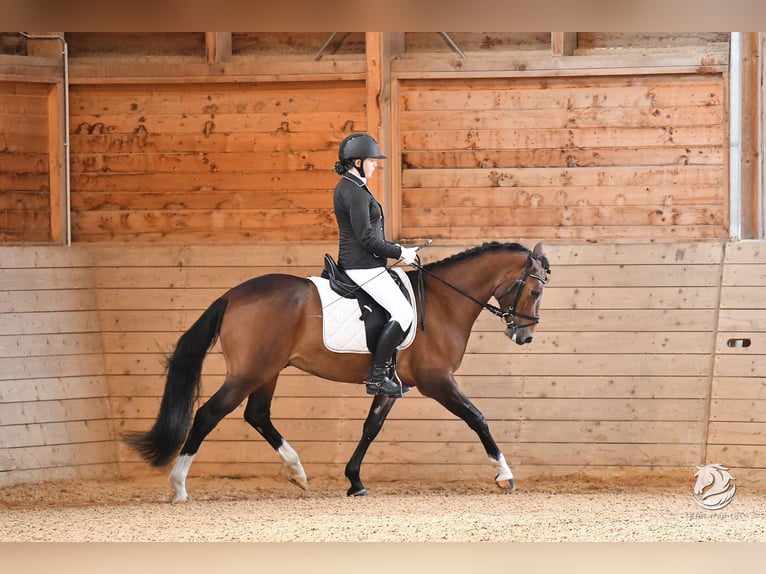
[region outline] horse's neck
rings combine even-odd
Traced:
[[[468,294],[477,301],[486,304],[492,296],[497,285],[501,271],[508,268],[508,259],[500,253],[485,254],[482,261],[473,261],[469,260],[457,263],[440,273],[446,281]],[[453,290],[455,306],[451,311],[453,315],[457,308],[465,310],[465,320],[470,322],[469,330],[482,310],[481,306]],[[461,300],[467,304],[462,304]]]
[[[484,254],[481,258],[474,261],[467,261],[457,265],[448,272],[456,284],[479,300],[485,303],[490,299],[494,292],[502,275],[508,270],[509,266],[516,266],[518,257],[514,257],[512,253],[500,251],[493,253]]]

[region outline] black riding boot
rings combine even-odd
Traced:
[[[367,393],[373,395],[380,394],[399,397],[405,392],[409,391],[411,387],[401,386],[389,378],[388,373],[390,361],[396,348],[404,339],[404,334],[398,321],[390,321],[384,327],[378,340],[373,358],[373,364],[367,377],[366,386]]]

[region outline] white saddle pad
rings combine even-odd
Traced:
[[[323,321],[323,340],[326,347],[331,351],[343,353],[368,353],[364,323],[360,318],[360,310],[358,301],[354,299],[343,298],[332,290],[327,279],[320,277],[312,276],[308,278],[316,287],[319,293],[322,307]],[[414,307],[415,319],[403,341],[397,349],[404,349],[410,346],[414,340],[417,329],[417,311]],[[401,268],[395,267],[393,269],[401,279],[409,294],[411,301],[415,301],[413,289],[409,279]]]

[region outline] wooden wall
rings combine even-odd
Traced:
[[[72,478],[117,476],[114,424],[111,417],[101,338],[100,314],[93,282],[92,259],[87,251],[53,247],[1,247],[0,252],[0,292],[3,303],[0,309],[0,487],[17,483]]]
[[[51,242],[50,184],[48,106],[50,87],[44,84],[25,82],[0,82],[0,243],[29,242]]]
[[[726,87],[724,75],[652,75],[602,77],[524,78],[475,80],[415,80],[403,82],[399,91],[401,142],[401,235],[409,239],[465,240],[474,237],[544,237],[554,239],[708,239],[723,238],[728,229],[726,163],[727,153]]]
[[[457,380],[486,416],[511,465],[520,477],[578,472],[609,476],[624,470],[689,471],[704,461],[728,464],[744,484],[764,483],[763,417],[757,293],[762,287],[762,242],[725,244],[718,242],[579,244],[556,242],[547,247],[553,270],[535,343],[520,349],[506,339],[496,317],[480,315]],[[322,254],[335,249],[334,243],[303,243],[294,245],[218,246],[93,245],[70,248],[2,248],[2,289],[13,305],[3,318],[3,379],[0,383],[4,484],[27,480],[110,473],[118,463],[122,476],[153,472],[117,439],[123,430],[148,429],[157,411],[163,383],[164,359],[178,337],[217,295],[249,276],[276,271],[304,276],[320,272]],[[363,470],[368,479],[455,477],[492,480],[482,448],[471,431],[439,405],[414,391],[398,403]],[[357,441],[370,402],[361,387],[325,382],[288,368],[280,380],[274,405],[275,422],[302,456],[309,476],[339,476]],[[281,466],[273,452],[243,420],[241,406],[205,441],[192,474],[277,475]],[[224,378],[224,363],[216,347],[203,369],[203,396],[211,395]],[[428,261],[440,259],[467,246],[438,246],[423,252]],[[740,337],[752,342],[747,348],[728,347],[727,341]]]
[[[113,241],[188,242],[322,240],[336,235],[331,194],[338,177],[333,170],[339,142],[350,132],[366,130],[364,84],[352,82],[315,82],[308,84],[275,83],[233,85],[83,86],[76,87],[71,93],[73,241],[84,242]]]
[[[728,244],[723,270],[710,407],[708,458],[742,470],[738,471],[741,477],[747,480],[757,479],[763,482],[766,475],[766,351],[766,313],[762,304],[766,280],[766,243],[760,241]],[[742,486],[748,483],[742,480],[738,483]]]

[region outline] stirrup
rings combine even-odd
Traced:
[[[386,396],[401,397],[410,390],[410,387],[404,385],[396,382],[387,376],[384,369],[382,373],[374,373],[375,369],[373,367],[368,378],[365,382],[367,394],[374,395],[382,394]],[[374,376],[382,374],[382,378]]]

